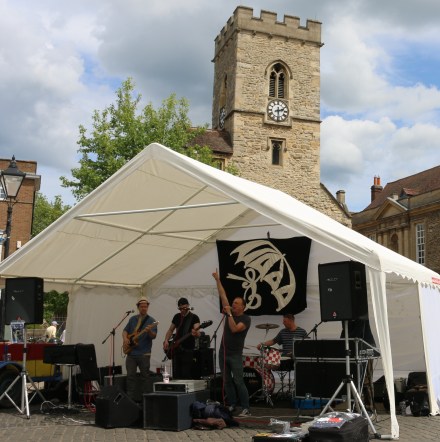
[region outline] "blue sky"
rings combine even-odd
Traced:
[[[59,177],[77,166],[78,125],[90,126],[94,109],[100,110],[115,101],[115,91],[128,76],[132,77],[144,99],[143,104],[150,102],[157,106],[172,93],[189,100],[192,124],[211,123],[214,40],[239,3],[229,0],[214,2],[203,0],[77,0],[73,3],[54,0],[0,0],[0,156],[38,161],[38,173],[42,175],[42,192],[50,199],[59,194],[67,204],[74,202],[69,190],[60,186]],[[435,0],[250,0],[240,4],[254,9],[254,16],[259,16],[261,9],[276,12],[281,22],[284,14],[300,17],[303,26],[308,18],[322,22],[321,77],[321,180],[333,194],[344,188],[349,208],[354,211],[361,210],[369,204],[374,175],[380,175],[383,184],[440,164],[440,78],[438,74],[440,65],[440,2]]]

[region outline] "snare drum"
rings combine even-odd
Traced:
[[[243,372],[243,376],[244,382],[246,386],[250,397],[254,395],[263,388],[262,379],[264,376],[264,384],[266,388],[269,395],[273,393],[275,386],[275,381],[273,373],[270,371],[265,371],[264,375],[262,375],[262,371],[258,368],[244,367]]]
[[[260,356],[256,354],[243,354],[242,357],[242,364],[245,369],[247,367],[254,368],[260,367]]]
[[[275,369],[279,367],[280,365],[281,357],[281,353],[280,351],[269,347],[264,350],[264,366],[269,369]]]

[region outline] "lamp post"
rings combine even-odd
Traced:
[[[16,202],[16,199],[26,174],[18,169],[15,159],[15,156],[13,156],[8,168],[0,172],[0,181],[4,191],[8,206],[7,211],[7,220],[5,233],[4,252],[4,258],[7,258],[9,254],[10,239],[12,222],[12,215],[13,207]]]

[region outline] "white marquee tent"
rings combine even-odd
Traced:
[[[435,342],[439,333],[440,301],[439,291],[440,275],[387,249],[281,192],[231,175],[188,158],[158,144],[151,144],[98,188],[35,238],[0,264],[0,277],[5,278],[32,276],[44,278],[46,291],[53,289],[70,292],[67,327],[67,343],[95,343],[99,366],[111,365],[114,346],[116,364],[123,364],[120,348],[125,312],[134,308],[137,298],[146,294],[151,300],[150,313],[159,323],[158,337],[153,347],[152,369],[163,359],[162,343],[172,316],[176,311],[176,300],[181,296],[187,297],[202,321],[212,319],[214,323],[208,333],[213,334],[220,319],[216,289],[211,274],[217,266],[215,239],[249,239],[266,237],[269,232],[272,238],[306,236],[312,239],[307,288],[308,308],[296,317],[298,324],[309,331],[320,320],[318,270],[318,263],[354,260],[366,265],[371,324],[382,355],[381,368],[384,372],[391,405],[391,434],[395,439],[399,433],[394,404],[394,376],[411,371],[427,371],[431,412],[438,415],[440,400],[440,355]],[[268,332],[254,326],[268,322],[281,324],[281,318],[274,316],[253,317],[246,344],[251,348],[266,337]],[[339,337],[340,323],[328,322],[319,327],[319,338]],[[116,328],[114,344],[111,339],[103,341]]]

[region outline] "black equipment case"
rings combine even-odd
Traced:
[[[368,442],[369,438],[368,423],[367,419],[359,415],[347,421],[340,427],[335,426],[321,427],[315,426],[313,425],[309,427],[309,442],[331,442],[335,441],[348,442]],[[320,418],[324,418],[328,415],[335,414],[333,413],[327,413]]]

